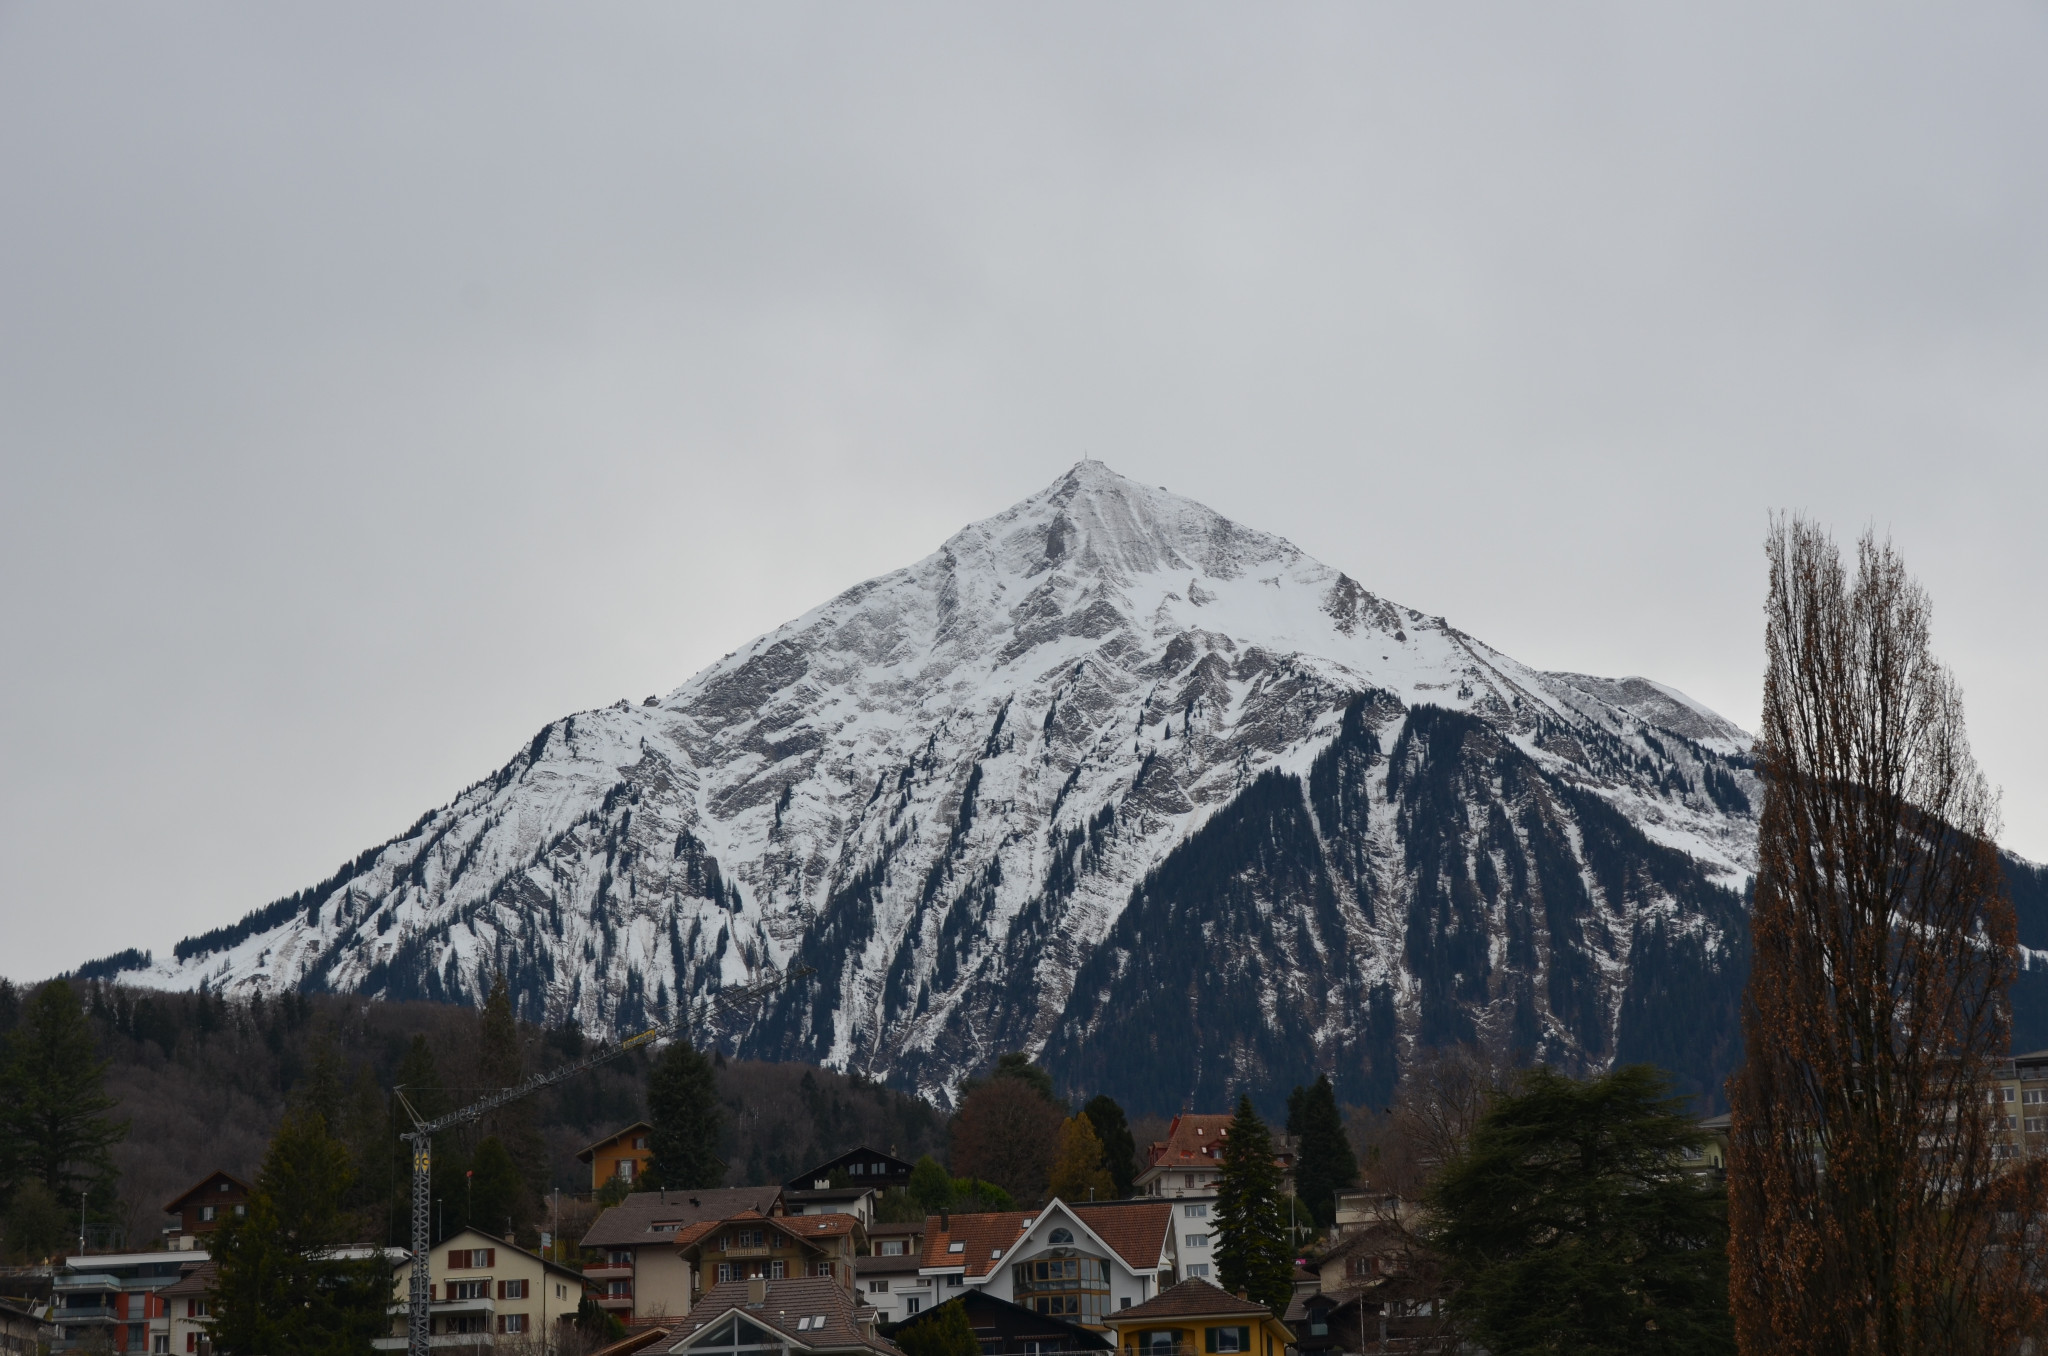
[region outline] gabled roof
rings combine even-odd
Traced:
[[[891,1330],[897,1337],[912,1327],[941,1320],[934,1318],[948,1304],[960,1304],[968,1316],[970,1327],[976,1327],[977,1315],[984,1320],[982,1326],[1007,1322],[1014,1328],[1023,1327],[1061,1338],[1065,1350],[1113,1350],[1115,1344],[1099,1332],[1058,1316],[1040,1314],[1031,1309],[991,1294],[983,1289],[972,1289],[924,1310],[897,1323]]]
[[[855,1161],[882,1163],[886,1169],[880,1176],[906,1176],[911,1172],[913,1165],[893,1155],[864,1145],[860,1145],[794,1176],[784,1184],[791,1191],[812,1189],[811,1184],[818,1178],[829,1178],[832,1172]]]
[[[170,1286],[159,1292],[166,1297],[203,1296],[211,1289],[218,1270],[218,1263],[210,1260],[188,1264],[182,1268],[180,1278]]]
[[[896,1347],[885,1339],[862,1331],[862,1306],[834,1279],[825,1276],[768,1280],[764,1282],[735,1281],[718,1284],[698,1298],[687,1317],[669,1325],[679,1339],[667,1349],[672,1352],[689,1352],[692,1339],[709,1335],[732,1313],[781,1335],[793,1348],[815,1350],[867,1349],[888,1356],[902,1356]],[[749,1300],[752,1285],[761,1285],[765,1298],[757,1304]],[[811,1327],[803,1321],[822,1315],[823,1326]]]
[[[1222,1148],[1227,1139],[1227,1131],[1234,1117],[1226,1114],[1181,1113],[1170,1124],[1167,1139],[1147,1145],[1147,1162],[1138,1175],[1141,1180],[1161,1171],[1221,1168]],[[1294,1160],[1297,1145],[1293,1137],[1275,1131],[1272,1136],[1276,1163],[1285,1168]]]
[[[1239,1316],[1272,1318],[1271,1311],[1263,1304],[1235,1296],[1202,1278],[1190,1278],[1171,1287],[1142,1304],[1109,1313],[1106,1320],[1117,1325],[1173,1317],[1226,1317]]]
[[[240,1191],[245,1198],[253,1191],[249,1184],[223,1170],[215,1170],[183,1193],[173,1199],[163,1207],[163,1214],[180,1213],[182,1207],[187,1200],[211,1187],[219,1180],[224,1180]],[[216,1191],[215,1195],[223,1194]]]
[[[1048,1213],[1057,1209],[1070,1217],[1134,1271],[1150,1271],[1158,1269],[1171,1225],[1173,1202],[1165,1201],[1109,1206],[1069,1206],[1056,1199],[1041,1210],[1029,1212],[1000,1212],[950,1216],[942,1229],[939,1216],[927,1219],[921,1268],[928,1270],[960,1269],[970,1279],[986,1276],[1009,1255],[1019,1240]],[[963,1245],[959,1252],[952,1249],[955,1242]]]
[[[576,1157],[579,1162],[591,1163],[598,1150],[638,1131],[652,1132],[653,1127],[648,1122],[637,1121],[591,1144],[578,1152]]]
[[[861,1231],[860,1221],[850,1215],[832,1214],[766,1217],[754,1210],[747,1210],[721,1220],[704,1222],[678,1231],[674,1244],[680,1249],[702,1244],[720,1229],[736,1225],[764,1224],[801,1244],[813,1245],[850,1236],[858,1236]]]
[[[433,1250],[437,1252],[465,1238],[477,1238],[496,1248],[503,1249],[541,1264],[546,1270],[574,1278],[580,1287],[587,1283],[581,1271],[549,1260],[510,1241],[471,1226],[441,1240]],[[411,1255],[392,1249],[394,1269],[411,1264]]]
[[[748,1211],[770,1215],[781,1195],[779,1187],[764,1186],[664,1192],[650,1191],[633,1193],[600,1215],[580,1242],[582,1247],[597,1248],[665,1245],[673,1242],[687,1226],[702,1223],[716,1223]]]

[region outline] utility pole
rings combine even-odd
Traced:
[[[393,1089],[415,1127],[401,1136],[411,1147],[413,1184],[411,1269],[408,1310],[408,1356],[430,1356],[429,1226],[432,1198],[431,1175],[431,1146],[433,1135],[456,1125],[474,1122],[491,1111],[574,1076],[626,1052],[680,1033],[690,1020],[686,1013],[615,1044],[599,1046],[582,1058],[486,1096],[466,1108],[427,1121],[404,1096],[404,1088]],[[781,975],[713,995],[714,1002],[730,1010],[753,1005],[778,988],[814,973],[810,966],[798,966]]]

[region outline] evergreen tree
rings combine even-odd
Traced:
[[[0,1066],[0,1198],[9,1200],[25,1181],[40,1181],[67,1211],[76,1213],[83,1194],[102,1215],[113,1207],[116,1176],[110,1150],[127,1135],[128,1123],[106,1115],[116,1104],[102,1089],[108,1061],[100,1059],[94,1034],[70,983],[60,980],[41,985],[26,1003]]]
[[[76,1223],[76,1215],[68,1215],[52,1192],[40,1179],[28,1178],[16,1189],[9,1203],[4,1222],[5,1259],[29,1265],[41,1263],[64,1245]]]
[[[1561,1351],[1588,1353],[1720,1353],[1734,1350],[1728,1306],[1728,1238],[1723,1191],[1711,1178],[1684,1170],[1681,1153],[1704,1139],[1660,1072],[1637,1064],[1580,1084],[1541,1067],[1524,1073],[1515,1091],[1492,1100],[1462,1153],[1443,1167],[1429,1193],[1433,1243],[1457,1286],[1452,1310],[1496,1356]]]
[[[1288,1132],[1297,1137],[1296,1190],[1318,1228],[1327,1229],[1334,1223],[1336,1192],[1356,1184],[1358,1169],[1329,1078],[1324,1073],[1310,1087],[1296,1087],[1290,1097]]]
[[[1243,1293],[1283,1315],[1292,1295],[1293,1257],[1286,1240],[1287,1223],[1281,1207],[1281,1178],[1268,1128],[1258,1116],[1248,1096],[1243,1096],[1224,1139],[1217,1205],[1217,1231],[1221,1236],[1215,1250],[1219,1279],[1224,1289]]]
[[[1103,1149],[1092,1122],[1086,1115],[1075,1115],[1062,1128],[1059,1150],[1053,1166],[1048,1186],[1048,1195],[1070,1203],[1081,1203],[1112,1198],[1115,1183],[1103,1165]]]
[[[353,1356],[389,1330],[390,1273],[383,1259],[339,1260],[331,1252],[351,1242],[348,1216],[343,1207],[353,1177],[347,1147],[329,1135],[319,1113],[304,1109],[288,1112],[272,1141],[244,1216],[225,1223],[216,1235],[213,1252],[219,1266],[213,1294],[213,1348],[225,1356],[267,1356],[284,1351],[309,1356]]]
[[[522,1098],[490,1112],[479,1121],[469,1137],[470,1156],[473,1160],[484,1139],[497,1138],[517,1171],[521,1183],[511,1210],[521,1228],[530,1227],[540,1215],[540,1187],[548,1178],[547,1150],[536,1124],[536,1104],[532,1098]],[[526,1077],[525,1059],[504,973],[496,974],[480,1016],[478,1082],[485,1088],[514,1087]],[[505,1228],[502,1214],[492,1232]]]
[[[1120,1199],[1130,1197],[1137,1170],[1135,1142],[1124,1111],[1118,1103],[1104,1093],[1090,1100],[1082,1111],[1090,1120],[1103,1149],[1104,1165],[1111,1177],[1116,1198]]]
[[[931,1154],[925,1154],[914,1164],[908,1183],[908,1193],[928,1213],[935,1214],[950,1207],[952,1200],[952,1180],[946,1169]]]
[[[449,1199],[449,1235],[465,1227],[479,1229],[497,1236],[510,1238],[517,1230],[517,1220],[526,1192],[526,1183],[503,1142],[495,1136],[486,1137],[470,1157],[458,1186],[459,1194]]]
[[[964,1303],[957,1299],[948,1301],[897,1328],[893,1342],[908,1356],[980,1356],[981,1346],[967,1318]]]
[[[648,1140],[652,1153],[647,1186],[672,1190],[709,1189],[723,1185],[727,1167],[718,1155],[722,1117],[718,1100],[716,1073],[710,1061],[685,1041],[677,1039],[664,1049],[649,1074],[647,1095],[652,1131]]]

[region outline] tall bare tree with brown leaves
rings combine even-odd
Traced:
[[[1959,687],[1929,649],[1930,602],[1890,546],[1865,534],[1850,572],[1832,540],[1813,523],[1776,520],[1767,543],[1770,571],[1761,769],[1766,783],[1753,914],[1754,959],[1744,1016],[1746,1063],[1730,1080],[1731,1303],[1743,1352],[1823,1355],[2006,1352],[2040,1320],[2040,1297],[2022,1276],[2041,1169],[2002,1156],[1985,1080],[2007,1051],[2016,928],[1995,855],[1996,805],[1967,745]]]

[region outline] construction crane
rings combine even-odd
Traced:
[[[408,1356],[428,1356],[430,1345],[430,1292],[429,1267],[431,1200],[431,1137],[454,1126],[474,1122],[490,1112],[592,1068],[626,1052],[679,1033],[689,1022],[688,1012],[617,1043],[601,1045],[571,1063],[535,1075],[514,1086],[495,1091],[464,1108],[427,1121],[406,1098],[403,1086],[394,1090],[415,1127],[400,1137],[411,1145],[412,1169],[411,1273],[408,1309]],[[712,1001],[732,1012],[756,1004],[775,989],[815,972],[809,966],[799,966],[779,975],[747,985],[718,991]]]

